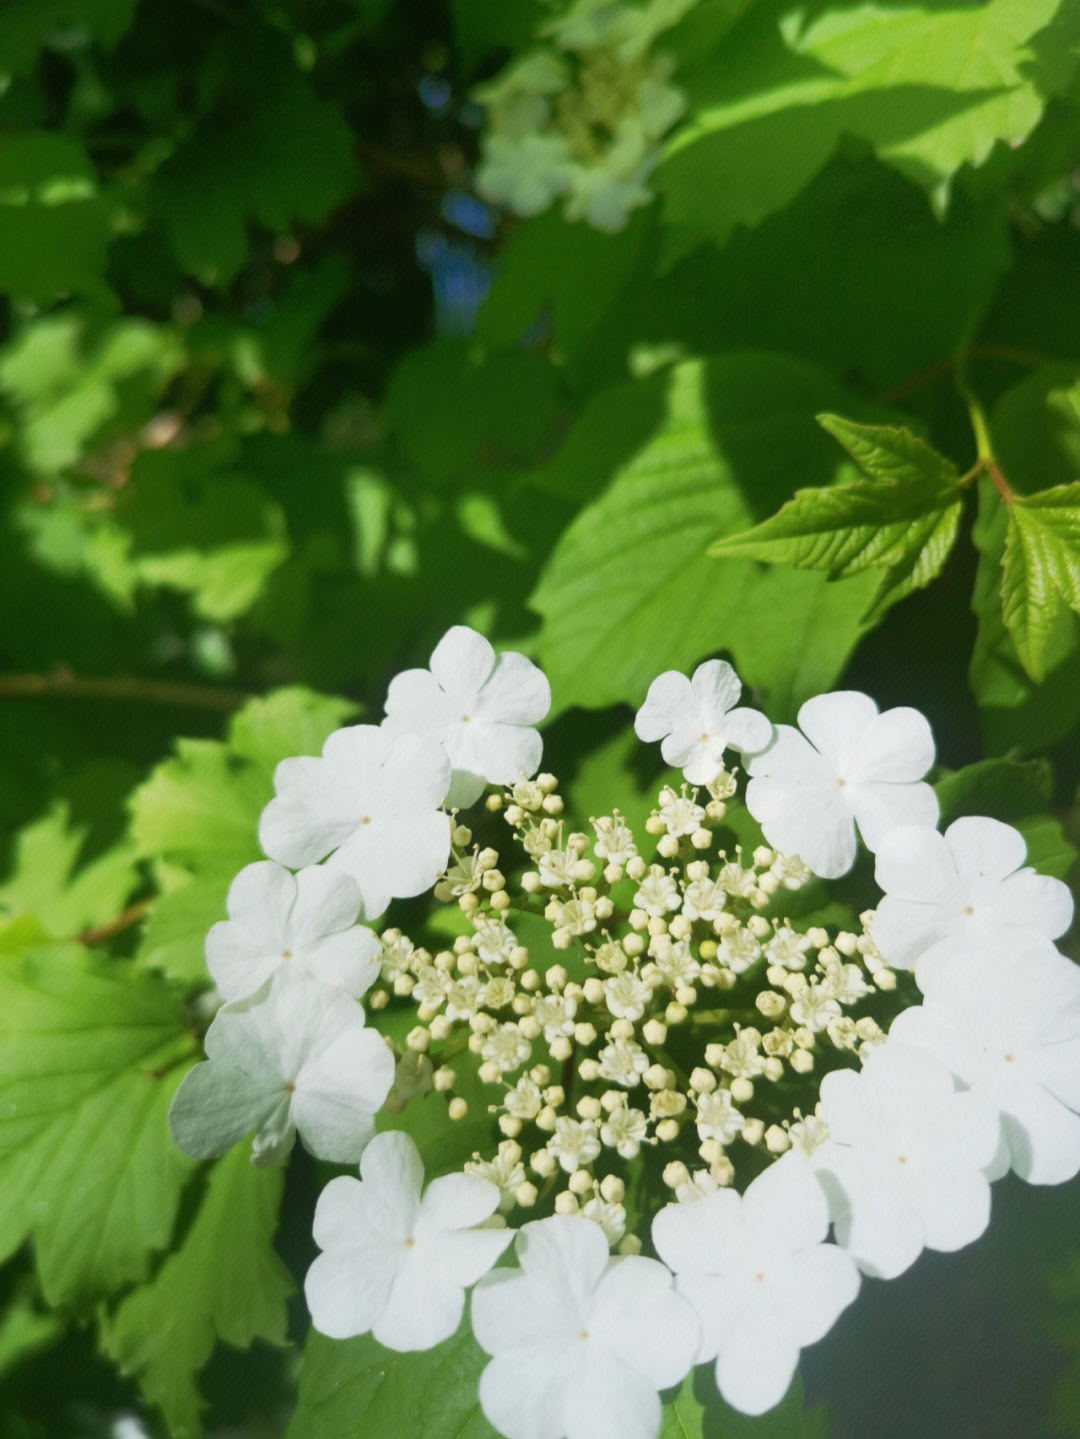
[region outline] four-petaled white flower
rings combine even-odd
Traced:
[[[661,1409],[657,1391],[679,1383],[691,1366],[699,1340],[699,1324],[690,1306],[674,1292],[671,1275],[661,1263],[642,1257],[611,1258],[607,1239],[599,1225],[581,1216],[557,1215],[522,1226],[515,1247],[521,1270],[496,1269],[481,1281],[471,1297],[472,1327],[480,1346],[493,1357],[482,1373],[479,1388],[480,1407],[491,1424],[509,1439],[655,1439],[660,1427]]]
[[[667,671],[654,679],[635,718],[635,733],[645,742],[661,741],[661,753],[666,763],[681,770],[690,784],[705,785],[723,770],[722,755],[729,746],[746,753],[763,750],[773,738],[773,725],[761,712],[745,707],[735,708],[743,687],[731,666],[724,661],[712,660],[699,665],[691,679],[676,671]]]
[[[226,902],[229,919],[214,924],[206,939],[206,957],[208,970],[226,1000],[239,1000],[253,993],[281,967],[342,989],[358,999],[380,974],[382,946],[373,931],[356,924],[361,908],[360,891],[351,875],[321,866],[307,867],[295,875],[272,861],[261,861],[243,868],[231,883]]]
[[[716,1360],[716,1383],[727,1404],[747,1414],[761,1414],[782,1400],[794,1374],[801,1348],[821,1339],[856,1295],[861,1281],[854,1261],[844,1249],[824,1242],[830,1222],[825,1194],[803,1155],[794,1152],[773,1163],[740,1194],[725,1188],[690,1202],[666,1205],[654,1218],[651,1235],[658,1254],[675,1273],[677,1289],[692,1305],[701,1319],[702,1337],[695,1363]]]
[[[987,1098],[1000,1112],[1005,1144],[991,1177],[996,1177],[1009,1166],[1027,1182],[1056,1185],[1080,1173],[1080,970],[1045,942],[1042,948],[1009,956],[990,954],[964,957],[940,973],[922,1006],[905,1009],[893,1022],[889,1035],[935,1053],[971,1091]]]
[[[891,1039],[867,1055],[862,1071],[842,1070],[825,1075],[817,1114],[827,1127],[831,1138],[813,1153],[813,1163],[828,1197],[837,1241],[852,1254],[864,1272],[882,1278],[894,1278],[909,1267],[925,1247],[949,1252],[974,1241],[985,1229],[990,1217],[990,1193],[985,1171],[992,1163],[1000,1145],[1001,1127],[996,1108],[976,1092],[958,1090],[951,1071],[930,1052]]]
[[[537,772],[542,754],[542,738],[533,726],[545,717],[551,705],[550,685],[541,671],[523,655],[507,651],[497,655],[487,639],[465,626],[454,626],[443,636],[431,656],[429,669],[415,669],[396,674],[389,686],[383,727],[392,734],[417,734],[442,744],[451,761],[453,777],[446,803],[462,808],[474,803],[487,783],[508,785]]]
[[[217,1157],[254,1130],[252,1162],[258,1166],[276,1163],[288,1155],[298,1131],[307,1148],[318,1158],[343,1163],[357,1161],[373,1131],[373,1116],[383,1104],[394,1081],[395,1063],[384,1037],[366,1028],[362,1007],[338,989],[279,971],[254,995],[221,1008],[204,1038],[207,1060],[188,1072],[173,1098],[169,1119],[174,1140],[182,1150],[198,1158]]]
[[[331,1180],[316,1203],[313,1238],[323,1252],[312,1264],[305,1280],[305,1294],[315,1329],[335,1339],[369,1332],[386,1347],[401,1351],[427,1350],[456,1332],[463,1314],[465,1289],[490,1269],[512,1238],[510,1230],[479,1227],[497,1211],[501,1195],[496,1185],[474,1173],[456,1173],[432,1180],[422,1194],[423,1165],[414,1141],[402,1132],[386,1131],[373,1137],[360,1160],[360,1180],[344,1175]]]
[[[327,738],[320,757],[304,756],[282,760],[274,774],[276,796],[264,809],[258,829],[263,850],[271,859],[295,869],[329,857],[328,866],[351,873],[360,890],[365,918],[380,915],[392,898],[413,897],[431,887],[446,864],[450,850],[450,819],[438,808],[445,800],[451,777],[450,761],[440,744],[415,734],[396,737],[376,726],[358,725],[341,728]]]
[[[769,749],[748,758],[746,804],[772,847],[799,858],[818,876],[832,879],[849,871],[856,854],[856,825],[868,849],[876,852],[891,831],[904,825],[935,826],[938,815],[937,799],[929,785],[920,781],[934,762],[934,742],[928,722],[917,710],[902,707],[880,712],[873,700],[861,693],[842,691],[818,696],[805,702],[798,712],[799,729],[781,724]]]
[[[876,879],[885,896],[878,906],[870,929],[875,944],[889,966],[915,969],[916,981],[924,991],[955,956],[1036,947],[1065,933],[1073,918],[1073,900],[1066,884],[1023,866],[1026,855],[1025,838],[1015,829],[992,818],[972,816],[955,820],[942,834],[904,827],[888,836],[876,855]]]

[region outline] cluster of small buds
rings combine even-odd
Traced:
[[[716,834],[737,781],[724,770],[705,789],[664,787],[644,825],[657,857],[647,861],[629,824],[619,812],[590,819],[590,833],[567,830],[556,779],[546,773],[488,797],[488,812],[501,812],[527,860],[511,894],[497,851],[475,845],[469,828],[454,823],[451,862],[434,892],[468,917],[469,931],[433,955],[390,928],[383,934],[382,987],[372,996],[376,1007],[408,994],[420,1021],[407,1035],[391,1107],[426,1089],[444,1095],[451,1120],[470,1112],[457,1075],[466,1052],[481,1083],[498,1093],[487,1106],[503,1135],[494,1158],[475,1155],[469,1167],[498,1185],[501,1210],[544,1208],[596,1218],[613,1244],[627,1243],[623,1165],[654,1154],[663,1183],[681,1201],[733,1183],[740,1154],[751,1148],[769,1157],[818,1142],[817,1122],[792,1105],[793,1080],[856,1059],[884,1035],[865,1002],[896,983],[867,934],[867,914],[859,932],[798,931],[788,920],[763,912],[807,879],[805,867],[770,848],[719,848]],[[548,922],[551,952],[536,957],[515,934],[513,916],[523,911]]]
[[[659,141],[681,117],[686,106],[682,93],[670,83],[676,65],[669,56],[649,53],[655,38],[682,18],[696,0],[648,0],[644,5],[611,4],[609,0],[578,0],[540,32],[549,43],[526,53],[475,94],[487,110],[488,126],[475,184],[483,197],[520,215],[538,214],[564,195],[567,216],[608,232],[623,228],[629,211],[652,200],[646,181],[659,156]]]

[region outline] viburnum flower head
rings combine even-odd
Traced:
[[[765,748],[773,738],[773,724],[761,713],[747,707],[736,707],[743,687],[729,663],[713,659],[697,667],[691,680],[677,671],[666,671],[654,679],[635,718],[635,733],[645,742],[661,741],[661,753],[666,763],[681,770],[691,784],[706,785],[723,770],[723,752],[731,746],[747,754]]]
[[[659,1257],[675,1272],[677,1291],[690,1302],[702,1322],[701,1340],[695,1363],[716,1360],[716,1384],[727,1403],[746,1414],[761,1414],[781,1401],[793,1378],[801,1348],[821,1339],[858,1293],[860,1278],[853,1258],[840,1247],[824,1242],[830,1225],[826,1196],[804,1156],[793,1152],[774,1162],[741,1194],[722,1188],[704,1197],[664,1206],[652,1222],[652,1238]]]
[[[316,1158],[343,1163],[357,1161],[373,1131],[373,1116],[382,1106],[394,1080],[394,1059],[383,1037],[366,1027],[363,1009],[342,990],[278,971],[256,994],[221,1008],[204,1038],[207,1061],[196,1065],[182,1080],[171,1105],[169,1121],[175,1143],[197,1158],[216,1158],[254,1130],[252,1162],[260,1167],[282,1161],[291,1149],[297,1132]]]
[[[509,1439],[655,1439],[662,1419],[658,1391],[679,1383],[693,1362],[701,1331],[691,1306],[674,1292],[671,1273],[657,1261],[637,1256],[611,1257],[607,1238],[598,1223],[579,1215],[557,1215],[524,1225],[517,1233],[516,1250],[521,1269],[496,1269],[478,1283],[471,1300],[472,1328],[481,1347],[493,1357],[482,1373],[479,1388],[480,1407],[491,1424]]]
[[[397,736],[375,725],[354,725],[337,730],[325,741],[321,757],[302,756],[283,760],[274,771],[275,797],[264,809],[259,826],[259,840],[267,856],[293,869],[326,859],[330,868],[350,873],[359,888],[365,919],[379,916],[392,898],[412,897],[429,889],[446,866],[450,850],[450,819],[441,809],[451,782],[451,765],[444,748],[429,737],[413,734]]]
[[[935,826],[938,816],[938,802],[930,785],[920,782],[934,762],[934,743],[929,724],[917,710],[902,707],[880,712],[872,699],[858,692],[838,691],[807,700],[798,711],[798,729],[780,724],[770,747],[748,759],[746,806],[760,824],[768,843],[785,854],[797,856],[819,877],[834,878],[848,872],[856,856],[856,826],[867,848],[876,852],[891,831],[904,825]]]
[[[352,875],[323,866],[308,867],[295,874],[271,861],[261,861],[243,868],[231,883],[226,903],[229,919],[213,925],[206,939],[206,956],[209,972],[226,1000],[242,999],[255,992],[281,967],[340,988],[358,999],[379,975],[381,947],[375,932],[356,924],[361,908],[361,894]]]
[[[828,1196],[837,1242],[850,1251],[866,1274],[893,1279],[909,1267],[925,1247],[949,1252],[974,1241],[985,1230],[990,1218],[990,1191],[986,1173],[999,1149],[1002,1128],[996,1108],[982,1094],[958,1089],[951,1070],[929,1052],[891,1039],[867,1055],[862,1071],[836,1070],[822,1080],[817,1116],[826,1124],[830,1138],[814,1152],[812,1162]]]
[[[465,1290],[491,1268],[511,1240],[512,1230],[481,1227],[499,1207],[500,1189],[475,1173],[454,1173],[435,1179],[423,1190],[423,1164],[415,1142],[403,1132],[387,1131],[374,1136],[360,1160],[360,1179],[342,1175],[330,1181],[317,1201],[313,1235],[322,1252],[311,1265],[305,1281],[305,1295],[315,1328],[332,1338],[346,1338],[369,1332],[386,1347],[401,1351],[427,1350],[456,1332],[463,1312]]]
[[[888,835],[876,855],[876,879],[884,894],[872,923],[872,936],[878,949],[889,966],[915,970],[916,980],[923,990],[958,955],[1039,947],[1065,933],[1073,918],[1073,899],[1066,884],[1024,866],[1026,846],[1023,836],[1013,827],[988,817],[970,816],[956,820],[941,834],[905,827]]]
[[[461,808],[473,804],[487,783],[507,785],[534,774],[540,765],[542,740],[534,725],[544,718],[552,704],[549,683],[541,671],[523,655],[512,652],[496,653],[487,639],[465,626],[455,626],[445,634],[432,653],[429,669],[406,670],[393,678],[388,690],[383,728],[393,735],[414,734],[442,744],[454,770],[447,803]]]
[[[1010,1166],[1022,1179],[1035,1184],[1058,1184],[1080,1173],[1080,970],[1045,941],[1038,949],[1008,955],[998,952],[967,955],[942,968],[922,1006],[905,1009],[893,1022],[888,1037],[919,1046],[940,1059],[971,1091],[991,1102],[1001,1115],[1005,1146],[992,1178]]]

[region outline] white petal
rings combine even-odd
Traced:
[[[686,1270],[678,1275],[677,1289],[698,1315],[701,1331],[700,1345],[695,1357],[696,1364],[714,1360],[722,1349],[733,1329],[737,1327],[747,1309],[751,1296],[747,1280],[733,1273],[715,1274]]]
[[[251,995],[265,983],[282,963],[281,946],[270,949],[237,921],[229,920],[216,923],[207,934],[205,952],[208,971],[225,1000],[237,1000]]]
[[[730,1266],[730,1256],[741,1235],[741,1196],[732,1189],[717,1191],[691,1203],[671,1203],[662,1207],[653,1218],[651,1231],[653,1243],[661,1259],[675,1272],[719,1274]]]
[[[925,956],[928,949],[942,938],[940,911],[937,907],[888,894],[879,902],[870,927],[872,940],[887,964],[894,968],[912,969]]]
[[[878,715],[877,705],[867,696],[859,692],[839,691],[817,696],[805,702],[800,708],[797,718],[799,727],[819,752],[838,763],[847,758],[862,742],[866,731]]]
[[[928,906],[948,899],[957,890],[958,878],[951,851],[944,836],[936,833],[926,833],[925,827],[921,826],[898,828],[887,836],[877,847],[875,862],[875,878],[880,888],[891,897]]]
[[[533,726],[547,715],[551,705],[551,692],[549,682],[541,670],[526,657],[514,652],[503,652],[498,656],[494,670],[484,685],[481,697],[481,712],[487,721],[497,721],[517,726]]]
[[[418,813],[437,808],[443,801],[450,785],[451,765],[443,746],[429,736],[406,734],[394,739],[378,776],[378,793],[382,804],[387,804],[394,813]]]
[[[985,1231],[990,1219],[990,1187],[984,1174],[976,1171],[963,1172],[952,1166],[935,1174],[912,1175],[911,1180],[916,1207],[923,1226],[926,1246],[937,1251],[952,1252],[973,1242]],[[997,1147],[996,1142],[987,1159],[989,1164]]]
[[[843,790],[818,779],[793,785],[784,777],[769,776],[751,779],[746,792],[747,807],[758,821],[768,842],[783,853],[799,857],[819,877],[834,878],[846,873],[854,862],[856,851],[855,825]]]
[[[386,718],[383,726],[393,738],[405,733],[435,733],[458,720],[459,710],[430,671],[422,669],[411,669],[395,675],[388,686],[385,708]]]
[[[395,742],[395,737],[388,731],[372,724],[357,724],[340,728],[329,735],[322,748],[323,773],[329,783],[346,776],[351,788],[362,795],[377,790],[380,775]]]
[[[340,1339],[349,1338],[369,1331],[385,1308],[396,1273],[396,1258],[379,1245],[371,1244],[350,1252],[320,1254],[308,1270],[304,1286],[305,1297],[315,1329],[331,1338]]]
[[[444,803],[448,809],[468,809],[478,800],[487,783],[483,775],[466,768],[454,768],[450,786]]]
[[[343,1163],[358,1160],[372,1134],[374,1113],[381,1107],[393,1083],[394,1060],[383,1038],[375,1032],[360,1028],[352,1033],[342,1035],[305,1065],[298,1075],[292,1105],[294,1122],[307,1147],[319,1158]]]
[[[256,1128],[266,1103],[266,1092],[241,1072],[226,1064],[205,1062],[196,1065],[183,1079],[174,1096],[169,1113],[169,1125],[175,1143],[186,1153],[198,1158],[215,1158],[223,1154],[242,1138]]]
[[[477,769],[491,784],[514,784],[523,776],[530,777],[539,769],[542,753],[542,740],[538,731],[502,723],[487,722],[482,725],[483,765]]]
[[[295,868],[318,862],[346,838],[350,829],[350,825],[337,814],[318,814],[313,811],[305,798],[293,794],[279,795],[263,809],[258,826],[259,844],[265,854],[282,864]],[[309,764],[318,765],[320,761],[312,759]],[[282,763],[300,763],[299,759]]]
[[[731,711],[725,718],[724,731],[728,745],[732,746],[744,754],[754,754],[765,750],[773,742],[774,728],[771,721],[762,713],[751,708],[741,707]]]
[[[362,826],[328,860],[328,866],[351,873],[362,893],[364,918],[373,919],[382,913],[391,899],[412,897],[429,889],[446,866],[450,850],[450,823],[448,815],[438,812],[393,817],[389,822]]]
[[[874,1277],[893,1278],[904,1272],[917,1259],[924,1245],[924,1227],[899,1176],[884,1167],[880,1153],[867,1153],[828,1142],[813,1154],[821,1183],[828,1196],[837,1242],[857,1260],[860,1268]]]
[[[645,1376],[632,1367],[607,1354],[588,1352],[577,1375],[568,1385],[565,1403],[567,1439],[656,1439],[661,1423],[661,1408],[656,1389]]]
[[[925,717],[913,708],[899,707],[878,714],[859,736],[848,755],[849,778],[862,782],[875,781],[893,783],[913,782],[921,779],[934,763],[935,749],[931,728]]]
[[[473,1285],[491,1270],[514,1237],[514,1231],[508,1228],[496,1229],[481,1228],[446,1231],[417,1242],[416,1255],[422,1257],[433,1282],[462,1289]]]
[[[742,689],[742,685],[731,665],[722,660],[710,660],[697,667],[692,678],[691,685],[707,727],[713,729],[721,728],[727,712],[737,705]]]
[[[495,667],[496,658],[494,649],[485,637],[467,627],[458,625],[451,628],[440,640],[431,656],[428,667],[448,695],[470,697],[477,695]]]
[[[939,815],[939,805],[934,790],[926,783],[898,784],[871,782],[851,784],[851,802],[860,833],[867,848],[872,852],[876,852],[892,832],[914,826],[934,833]]]
[[[683,747],[678,759],[671,758],[676,749],[674,735],[662,742],[661,753],[666,763],[682,770],[685,778],[691,784],[704,786],[717,777],[723,767],[723,746],[717,740],[701,741],[699,737],[692,745]]]
[[[792,1151],[771,1164],[750,1183],[743,1196],[742,1212],[748,1252],[752,1252],[755,1264],[777,1255],[787,1255],[824,1239],[829,1225],[828,1206],[811,1166],[801,1154]]]
[[[658,676],[650,686],[644,703],[637,713],[634,728],[638,738],[645,742],[653,742],[661,739],[692,714],[698,716],[698,703],[691,682],[686,676],[676,671],[668,671]]]
[[[1003,1127],[1014,1171],[1028,1182],[1036,1184],[1058,1184],[1073,1178],[1080,1170],[1080,1119],[1052,1096],[1032,1082],[1018,1076],[1007,1092],[995,1091],[992,1096],[1001,1105]]]
[[[572,1306],[565,1303],[558,1289],[530,1279],[520,1271],[502,1268],[488,1272],[472,1290],[471,1317],[473,1332],[482,1349],[491,1354],[541,1349],[546,1346],[573,1345],[582,1326],[583,1318]]]
[[[320,1194],[316,1204],[313,1221],[313,1238],[320,1249],[350,1249],[363,1240],[370,1227],[365,1189],[360,1181],[350,1176],[339,1176],[329,1181]]]
[[[818,1341],[832,1328],[839,1316],[857,1297],[861,1278],[851,1256],[835,1244],[819,1244],[791,1256],[770,1286],[769,1301],[777,1310],[777,1329],[793,1343],[803,1347]]]
[[[450,1231],[470,1228],[487,1220],[497,1209],[500,1196],[497,1186],[476,1174],[454,1173],[432,1180],[423,1197],[414,1232],[418,1238]],[[509,1231],[508,1239],[514,1235]]]
[[[763,750],[748,757],[745,771],[751,776],[769,776],[802,782],[812,776],[827,775],[829,771],[820,754],[798,730],[786,725],[778,725],[775,729],[771,743]]]
[[[1070,889],[1062,881],[1028,870],[1023,870],[1006,878],[999,888],[1001,912],[1008,915],[1015,926],[1029,928],[1052,939],[1058,938],[1068,930],[1073,920],[1074,904]]]
[[[396,1274],[383,1310],[372,1326],[373,1337],[386,1347],[399,1352],[410,1352],[430,1349],[455,1333],[459,1326],[464,1309],[464,1290],[461,1286],[443,1283],[410,1252]]]
[[[291,937],[295,946],[302,948],[329,934],[346,929],[355,924],[360,913],[361,899],[357,885],[349,876],[322,866],[312,866],[301,870],[295,877],[296,897],[290,923]]]
[[[482,1370],[478,1388],[480,1406],[489,1423],[508,1439],[563,1439],[567,1432],[564,1401],[566,1383],[565,1352],[560,1346],[547,1349],[514,1350],[497,1356]]]
[[[380,947],[377,936],[369,929],[359,926],[330,935],[312,944],[304,956],[306,969],[313,977],[321,982],[341,989],[354,998],[360,998],[377,978],[380,970]]]
[[[296,878],[280,865],[269,861],[261,861],[246,866],[235,876],[228,891],[226,906],[229,916],[256,938],[277,949],[290,932],[290,920],[297,894]]]
[[[724,1401],[744,1414],[758,1415],[777,1405],[784,1397],[794,1376],[799,1356],[798,1348],[785,1339],[777,1336],[768,1324],[747,1324],[735,1328],[728,1343],[720,1353],[716,1366],[717,1384]]]
[[[599,1225],[584,1217],[568,1215],[555,1215],[550,1218],[526,1224],[519,1230],[516,1248],[522,1269],[528,1277],[563,1297],[567,1308],[586,1315],[591,1309],[594,1291],[610,1260],[609,1244]]]
[[[655,1389],[667,1388],[680,1382],[693,1364],[700,1342],[700,1325],[690,1304],[673,1290],[671,1273],[656,1260],[634,1256],[613,1259],[599,1284],[588,1330],[604,1348],[613,1352],[633,1370],[646,1376]]]
[[[967,816],[956,820],[945,830],[945,839],[953,858],[956,870],[965,887],[973,881],[983,879],[1002,880],[1022,866],[1026,857],[1026,844],[1022,835],[1016,829],[995,819],[979,816]]]
[[[360,1161],[360,1175],[365,1187],[387,1210],[399,1213],[406,1233],[411,1234],[419,1211],[424,1173],[420,1152],[414,1140],[404,1132],[389,1130],[376,1135],[368,1145]]]
[[[874,1093],[868,1082],[864,1072],[845,1069],[831,1072],[824,1077],[820,1086],[821,1114],[831,1136],[840,1143],[847,1145],[865,1144],[876,1136],[881,1124],[881,1117],[877,1109]]]

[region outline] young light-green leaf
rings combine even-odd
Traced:
[[[193,1050],[176,997],[152,976],[134,975],[119,963],[97,964],[79,948],[59,945],[0,959],[0,1189],[0,1255],[8,1255],[31,1233],[46,1299],[79,1307],[145,1275],[151,1254],[169,1243],[181,1193],[192,1167],[170,1141],[165,1116],[188,1052]]]
[[[187,1439],[200,1433],[201,1396],[194,1380],[219,1339],[243,1348],[260,1338],[279,1345],[286,1342],[286,1302],[294,1289],[290,1274],[272,1247],[285,1175],[283,1169],[256,1169],[250,1164],[247,1145],[227,1153],[211,1170],[203,1200],[184,1238],[151,1281],[128,1296],[104,1323],[103,1344],[125,1372],[136,1377],[148,1399],[160,1408],[175,1439]]]
[[[718,541],[709,550],[715,556],[743,556],[827,573],[830,579],[845,578],[873,567],[886,570],[864,618],[876,622],[890,605],[912,591],[928,584],[940,571],[955,541],[962,507],[959,477],[955,467],[912,433],[902,428],[859,425],[834,415],[821,415],[818,422],[844,446],[867,478],[830,489],[802,489],[771,518],[745,532]]]
[[[1036,682],[1044,678],[1049,644],[1057,614],[1062,605],[1080,615],[1080,481],[1025,497],[1015,496],[1008,508],[1008,523],[1002,573],[1002,614],[1025,668]]]

